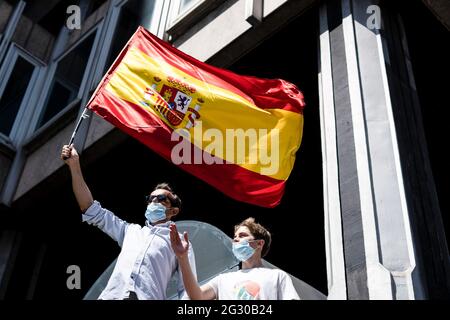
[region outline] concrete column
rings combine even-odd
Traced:
[[[326,229],[334,234],[334,241],[327,240],[327,255],[329,275],[333,275],[332,286],[337,276],[341,284],[336,298],[344,298],[341,260],[345,269],[345,282],[348,299],[415,299],[424,297],[423,286],[417,266],[403,180],[401,164],[385,63],[385,53],[388,49],[382,39],[377,24],[382,16],[375,16],[381,9],[377,0],[342,0],[325,2],[321,10],[321,31],[320,52],[322,71],[321,82],[322,91],[321,96],[323,132],[326,136],[324,149],[330,154],[336,148],[336,156],[324,156],[324,186],[329,189],[326,193],[333,197],[333,203],[326,203]],[[335,161],[337,169],[330,170],[335,166],[328,161]]]
[[[347,299],[343,242],[342,229],[341,208],[339,192],[339,177],[337,155],[337,136],[335,118],[335,112],[333,84],[331,60],[330,33],[328,29],[327,9],[325,5],[320,8],[319,67],[318,82],[319,80],[320,113],[323,168],[324,208],[325,236],[327,263],[328,293],[328,300]]]

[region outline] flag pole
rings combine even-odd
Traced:
[[[88,109],[85,107],[82,114],[81,115],[72,134],[70,141],[68,145],[70,146],[73,142],[83,119],[88,118],[89,116],[87,113]],[[65,160],[68,158],[64,157]]]
[[[81,123],[83,119],[88,118],[89,116],[87,113],[88,109],[85,107],[83,112],[80,117],[74,130],[71,137],[69,144],[69,147],[72,144],[75,138],[76,134],[77,133]]]

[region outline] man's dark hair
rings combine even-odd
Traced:
[[[178,210],[181,211],[181,207],[182,203],[180,198],[175,194],[173,190],[168,183],[164,182],[156,185],[156,186],[154,189],[154,191],[158,189],[163,189],[169,191],[172,195],[172,197],[169,197],[172,207],[176,207],[180,209]]]
[[[173,193],[173,191],[169,184],[165,182],[157,184],[153,191],[154,191],[158,189],[163,189],[168,191],[172,193]]]

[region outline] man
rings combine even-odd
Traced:
[[[212,300],[212,299],[227,300],[281,300],[300,299],[288,274],[281,270],[277,269],[271,269],[263,267],[262,258],[268,253],[271,242],[271,234],[261,225],[255,222],[254,218],[249,218],[235,226],[235,232],[233,242],[233,253],[242,263],[242,269],[235,272],[224,273],[219,275],[201,287],[199,286],[190,266],[188,260],[189,243],[187,233],[184,233],[184,240],[181,239],[174,224],[170,225],[170,237],[173,249],[178,259],[181,270],[185,288],[187,293],[191,299]]]
[[[122,249],[117,259],[115,267],[106,287],[98,298],[103,300],[140,299],[162,300],[166,298],[166,290],[170,279],[178,269],[177,259],[171,247],[169,226],[172,218],[180,212],[181,200],[172,190],[168,184],[158,184],[148,197],[148,204],[145,216],[147,220],[144,227],[137,224],[128,223],[117,217],[110,211],[101,207],[99,201],[94,201],[91,193],[83,177],[77,152],[73,146],[65,145],[62,150],[61,157],[70,169],[74,194],[82,212],[82,220],[99,228],[116,241]],[[189,250],[187,261],[194,270],[192,275],[195,279],[195,262],[193,250]],[[180,274],[178,271],[178,293],[180,298],[183,287]]]

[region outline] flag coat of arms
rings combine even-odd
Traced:
[[[273,207],[279,204],[283,194],[286,181],[294,165],[296,152],[300,145],[302,136],[304,99],[302,94],[295,85],[281,79],[263,79],[250,76],[244,76],[206,64],[184,53],[158,38],[144,28],[139,27],[103,78],[90,100],[87,107],[126,133],[137,139],[166,159],[221,191],[234,199],[264,207]]]

